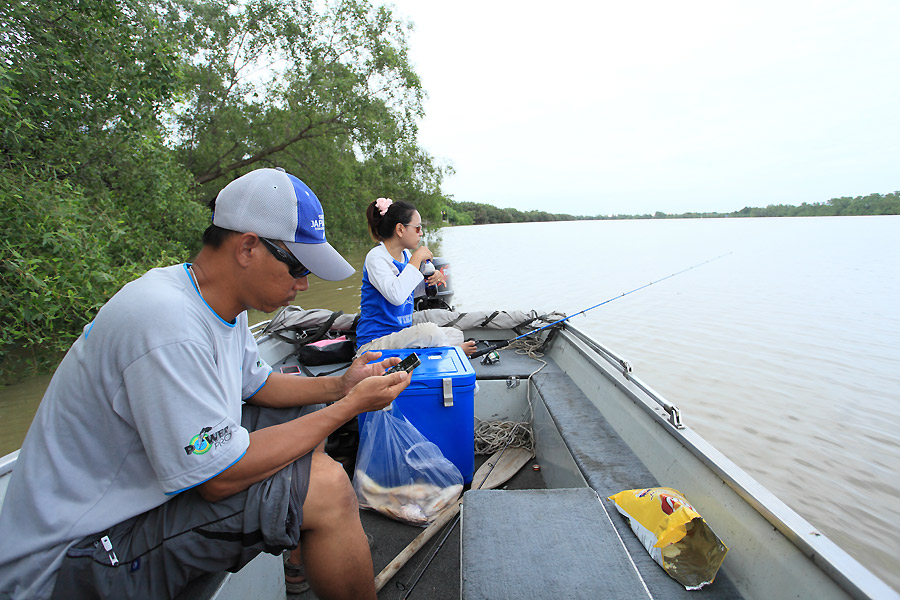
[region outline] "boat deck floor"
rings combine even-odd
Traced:
[[[628,447],[558,365],[548,358],[537,360],[510,350],[500,351],[500,363],[486,365],[477,360],[473,362],[478,380],[503,380],[512,377],[524,379],[541,369],[534,379],[536,388],[586,480],[604,502],[607,496],[622,490],[659,485]],[[385,586],[377,596],[381,599],[404,598],[417,579],[409,598],[425,600],[460,599],[460,551],[461,527],[457,524],[440,547],[445,532],[435,535]],[[651,559],[624,519],[613,510],[610,518],[630,556],[640,573],[646,589],[634,589],[634,597],[675,598],[697,598],[737,599],[742,597],[724,572],[720,571],[713,584],[701,590],[689,592],[672,579]],[[362,510],[361,517],[364,529],[374,537],[372,552],[375,574],[379,573],[401,550],[421,532],[421,528],[397,522],[372,511]],[[546,489],[546,485],[540,473],[526,466],[503,487],[512,490]],[[288,595],[288,600],[309,600],[316,596],[310,591],[299,595]],[[516,548],[510,548],[505,560],[515,560]],[[476,456],[476,468],[485,460],[487,456]],[[547,597],[557,597],[554,590],[547,590]],[[537,564],[535,570],[549,565]]]
[[[444,536],[453,524],[453,520],[440,533],[432,538],[384,587],[377,596],[384,600],[402,598],[418,576],[418,581],[410,594],[410,598],[421,600],[447,600],[460,598],[460,524],[453,527],[440,549],[436,550]],[[372,553],[374,570],[376,575],[391,561],[421,532],[422,528],[398,522],[373,511],[361,509],[360,514],[364,530],[373,537]],[[543,365],[540,362],[510,350],[501,350],[501,362],[494,364],[481,364],[480,360],[472,361],[478,379],[506,379],[510,377],[526,378]],[[503,485],[504,489],[542,489],[546,487],[540,473],[530,469],[530,463]],[[287,594],[288,600],[311,600],[317,597],[312,591],[297,595]],[[475,455],[475,470],[489,457],[484,455]],[[312,372],[331,370],[324,366],[311,368]],[[550,369],[559,372],[554,363]],[[430,560],[430,564],[425,569],[425,563]]]
[[[409,597],[418,600],[447,600],[460,598],[460,527],[458,523],[446,538],[440,550],[436,550],[452,522],[428,542],[384,587],[377,597],[384,600],[402,598],[418,576],[422,574]],[[360,510],[360,516],[365,531],[373,537],[372,556],[376,575],[406,547],[421,532],[423,528],[397,522],[371,510]],[[526,466],[503,486],[508,489],[542,489],[546,486],[539,473]],[[288,600],[310,600],[317,597],[310,591],[299,595],[287,595]],[[486,460],[488,456],[476,456],[476,469]],[[430,558],[432,563],[424,568]]]

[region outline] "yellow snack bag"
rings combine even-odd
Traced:
[[[699,589],[712,582],[727,553],[728,549],[709,527],[698,512],[691,506],[680,492],[671,488],[658,487],[622,491],[610,497],[616,504],[617,510],[629,520],[630,526],[655,561],[672,577],[689,590]]]

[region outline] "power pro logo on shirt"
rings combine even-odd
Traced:
[[[190,440],[190,444],[184,447],[184,449],[187,455],[201,455],[206,453],[212,448],[230,441],[232,434],[230,426],[226,426],[211,434],[212,427],[205,427],[196,435]]]

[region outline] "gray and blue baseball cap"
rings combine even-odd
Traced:
[[[303,181],[279,168],[263,168],[249,172],[225,186],[217,195],[212,224],[222,228],[242,232],[252,232],[262,237],[283,241],[292,254],[319,278],[335,281],[345,279],[356,271],[326,240],[323,209],[317,197]]]

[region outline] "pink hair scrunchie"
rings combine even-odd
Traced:
[[[381,216],[384,216],[389,208],[393,202],[390,198],[378,198],[375,202],[376,209],[379,209]]]

